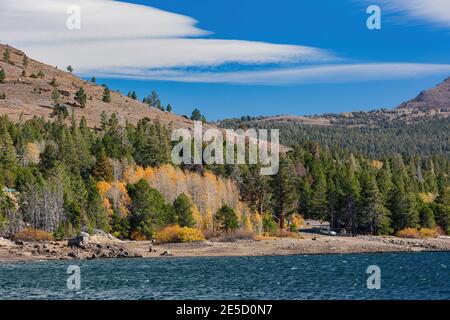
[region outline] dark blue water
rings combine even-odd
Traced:
[[[450,299],[450,253],[403,253],[397,254],[314,255],[310,256],[260,257],[192,258],[144,259],[128,260],[57,261],[53,262],[13,263],[0,264],[0,299]],[[81,274],[81,289],[77,291],[67,290],[67,267],[74,264],[80,266]],[[371,290],[367,289],[367,269],[368,265],[378,265],[381,270],[381,290]]]

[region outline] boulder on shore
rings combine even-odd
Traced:
[[[88,244],[89,244],[89,234],[85,233],[86,232],[81,232],[80,235],[73,239],[69,239],[68,241],[68,245],[72,247],[74,246],[78,247],[82,247]]]

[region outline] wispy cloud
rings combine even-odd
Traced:
[[[62,68],[70,64],[75,67],[77,74],[126,78],[194,82],[283,85],[281,84],[368,81],[386,79],[394,79],[450,72],[450,65],[390,63],[343,64],[343,60],[326,50],[309,46],[278,44],[254,41],[214,39],[210,32],[197,27],[197,21],[193,18],[145,6],[110,0],[0,0],[0,37],[1,41],[21,48],[34,58]],[[446,0],[389,0],[380,0],[390,6],[388,10],[402,12],[413,17],[417,15],[437,23],[450,25],[450,2]],[[67,8],[77,4],[82,10],[81,30],[71,30],[66,29]],[[220,66],[238,64],[237,71],[227,72]]]
[[[117,70],[117,73],[104,73],[101,75],[119,78],[130,78],[148,80],[181,81],[185,82],[216,83],[252,84],[271,85],[283,85],[307,83],[342,83],[400,79],[405,78],[421,77],[432,75],[445,75],[450,73],[450,64],[425,64],[403,63],[368,63],[362,64],[322,65],[317,66],[290,68],[280,68],[272,70],[258,71],[216,72],[190,72],[183,70],[175,70],[171,69],[142,71],[138,69]]]
[[[409,22],[413,21],[440,27],[449,28],[450,26],[450,0],[378,0],[377,3],[381,5],[383,10],[395,15],[396,21]],[[361,0],[364,2],[372,3],[375,1]]]
[[[285,45],[251,41],[214,39],[202,37],[210,32],[197,28],[197,21],[189,17],[160,10],[151,7],[109,0],[0,0],[0,40],[21,47],[33,57],[61,67],[72,64],[80,74],[100,70],[113,70],[117,68],[134,68],[147,69],[181,67],[207,67],[231,63],[250,64],[262,64],[327,61],[334,58],[332,54],[324,50],[307,46]],[[78,5],[81,9],[82,16],[81,30],[71,30],[66,29],[67,8],[71,5]]]

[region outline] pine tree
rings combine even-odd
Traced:
[[[96,161],[95,165],[93,169],[92,174],[95,179],[99,181],[113,181],[114,177],[113,172],[113,167],[104,150],[102,150],[99,155]]]
[[[215,215],[216,225],[217,229],[222,231],[229,232],[237,229],[239,226],[238,218],[234,210],[230,207],[226,205],[225,205],[220,208],[220,209]]]
[[[313,182],[311,198],[309,202],[310,210],[315,218],[321,221],[324,221],[328,219],[328,206],[327,191],[326,178],[323,170],[319,166],[321,165],[314,165],[312,172],[313,178]]]
[[[339,187],[341,195],[340,200],[340,218],[347,228],[351,233],[355,233],[357,230],[357,221],[358,207],[360,196],[360,186],[358,180],[356,176],[356,172],[355,159],[351,157],[341,170],[340,169],[339,176]]]
[[[88,196],[87,202],[86,211],[88,215],[89,224],[92,229],[100,229],[109,233],[110,229],[109,224],[109,219],[101,197],[96,186],[96,181],[90,176],[88,180],[87,186]]]
[[[171,104],[168,104],[166,108],[166,110],[168,113],[172,113],[172,108]]]
[[[3,59],[6,63],[10,63],[11,62],[10,59],[10,51],[7,47],[3,52]]]
[[[407,192],[405,185],[405,178],[402,173],[394,174],[394,186],[390,202],[390,206],[389,208],[392,214],[393,227],[396,232],[405,228],[414,228],[418,226],[419,222],[418,203],[415,195]]]
[[[57,151],[55,147],[52,143],[48,143],[45,147],[44,151],[41,153],[40,158],[40,165],[42,169],[42,170],[47,171],[55,167],[58,160],[58,156]]]
[[[150,187],[146,181],[142,179],[133,185],[128,185],[127,189],[131,199],[132,203],[130,210],[130,226],[132,234],[137,232],[138,236],[143,236],[148,239],[152,238],[157,227],[162,226],[167,219],[167,213],[170,211],[164,201],[164,199],[160,192]]]
[[[420,210],[419,217],[420,215],[420,223],[421,227],[426,228],[434,228],[436,227],[436,223],[433,210],[427,205],[423,205],[421,209]]]
[[[59,100],[61,96],[61,95],[58,89],[54,88],[52,92],[51,97],[53,101],[54,104],[57,105],[59,104]]]
[[[359,226],[373,234],[389,234],[393,231],[390,227],[390,221],[388,209],[383,204],[382,194],[380,193],[374,176],[368,172],[364,172],[361,180],[361,198],[359,218]]]
[[[196,121],[202,121],[202,115],[199,109],[195,108],[197,109],[194,109],[191,116],[191,120]]]
[[[87,99],[87,94],[85,92],[83,87],[79,87],[81,88],[76,92],[75,96],[75,100],[80,104],[81,108],[85,108],[86,107]]]
[[[137,100],[138,99],[137,94],[134,90],[131,95],[131,97],[133,100]]]
[[[104,88],[104,89],[102,101],[106,103],[110,103],[111,101],[111,93],[109,88],[107,87]]]
[[[10,169],[15,168],[18,163],[17,158],[16,149],[15,149],[13,141],[8,131],[4,131],[0,133],[0,165],[1,167]]]
[[[151,95],[146,98],[145,98],[143,102],[148,104],[151,108],[152,107],[156,108],[161,109],[161,102],[157,93],[154,89],[151,94]]]
[[[71,73],[73,73],[74,70],[72,66],[70,64],[67,68],[67,71]]]
[[[0,83],[4,83],[5,77],[6,79],[6,74],[3,68],[1,68],[0,71]]]
[[[92,83],[96,84],[97,80],[95,76],[91,78],[91,83]]]
[[[285,225],[285,220],[288,215],[294,213],[296,202],[297,197],[295,187],[294,177],[294,173],[291,161],[286,157],[282,157],[280,160],[279,169],[278,173],[273,176],[272,184],[273,192],[273,200],[272,204],[274,213],[278,220],[279,225],[280,229],[283,229]]]
[[[24,55],[22,60],[23,68],[26,69],[27,69],[27,68],[29,64],[29,60],[27,56],[28,55]]]
[[[173,206],[177,217],[177,221],[180,226],[183,227],[194,227],[196,223],[193,217],[192,208],[193,210],[193,205],[191,200],[190,199],[186,194],[183,193],[177,197],[174,202]]]

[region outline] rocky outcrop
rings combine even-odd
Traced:
[[[439,110],[450,110],[450,77],[434,88],[422,92],[415,98],[409,101],[402,103],[398,108],[407,108],[424,109],[428,110],[432,109]]]

